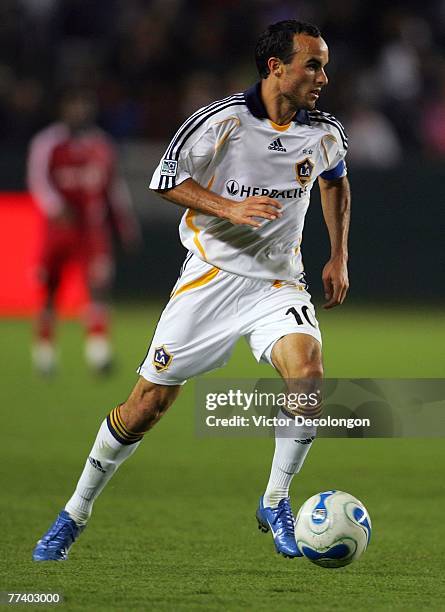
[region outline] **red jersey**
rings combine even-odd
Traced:
[[[138,227],[132,211],[128,189],[117,171],[117,157],[114,146],[106,134],[95,126],[73,135],[64,123],[54,123],[36,135],[31,143],[28,164],[28,181],[30,190],[42,212],[49,221],[65,213],[79,229],[105,230],[108,226],[108,210],[110,206],[122,238],[131,240],[131,236],[138,233]]]
[[[100,133],[93,131],[81,135],[64,139],[53,148],[48,159],[48,171],[49,177],[55,188],[63,198],[77,222],[84,226],[101,225],[107,217],[108,197],[108,191],[113,179],[115,162],[113,149]]]

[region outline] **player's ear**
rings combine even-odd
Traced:
[[[270,73],[277,77],[281,76],[282,72],[282,63],[280,59],[275,57],[272,57],[268,59],[268,66]]]

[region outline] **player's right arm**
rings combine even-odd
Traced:
[[[49,168],[51,156],[55,146],[61,141],[63,127],[57,124],[49,127],[36,135],[31,142],[29,148],[27,164],[27,181],[29,190],[41,212],[50,220],[55,221],[61,221],[67,216],[67,212],[64,198],[56,188],[51,180],[50,175]]]
[[[203,187],[192,178],[188,178],[177,186],[166,190],[156,190],[162,197],[174,203],[197,211],[206,214],[225,219],[236,225],[240,224],[259,228],[261,224],[256,218],[274,220],[282,216],[280,210],[282,206],[278,201],[266,196],[251,196],[240,202],[236,202],[223,197]]]
[[[281,203],[267,196],[251,196],[240,202],[226,198],[203,186],[208,182],[209,168],[217,169],[220,158],[227,153],[227,148],[232,139],[236,137],[241,121],[237,110],[244,105],[243,95],[237,94],[221,102],[217,102],[197,111],[181,126],[173,138],[152,178],[150,186],[165,199],[200,213],[226,219],[235,225],[247,225],[255,228],[261,226],[261,219],[274,220],[280,216]]]

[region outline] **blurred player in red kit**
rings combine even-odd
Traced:
[[[80,264],[89,292],[90,299],[84,314],[86,333],[85,357],[89,366],[97,372],[108,371],[112,363],[112,352],[108,335],[109,327],[107,303],[113,278],[112,222],[116,227],[123,245],[131,249],[140,242],[140,228],[131,206],[129,192],[118,171],[116,150],[109,137],[94,124],[96,105],[94,95],[88,91],[79,89],[65,92],[60,100],[60,121],[52,124],[37,134],[31,142],[28,161],[28,181],[29,189],[44,217],[44,241],[39,263],[39,279],[45,289],[45,303],[38,315],[32,354],[34,366],[41,374],[53,373],[56,363],[54,341],[55,313],[55,295],[67,264],[75,260]]]

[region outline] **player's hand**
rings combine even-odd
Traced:
[[[334,257],[329,260],[325,266],[322,273],[322,278],[326,302],[323,306],[324,309],[330,309],[338,305],[342,304],[346,297],[349,286],[347,263],[346,257]]]
[[[262,223],[257,219],[260,218],[272,221],[282,217],[281,207],[282,209],[282,204],[276,200],[266,196],[251,196],[240,202],[230,202],[225,212],[224,217],[228,219],[233,225],[248,225],[255,228],[260,227]]]
[[[51,223],[55,226],[59,228],[70,228],[74,226],[76,220],[74,212],[69,208],[65,206],[53,216],[51,218]]]
[[[139,253],[143,245],[143,241],[141,229],[136,225],[131,225],[131,226],[120,228],[120,236],[122,244],[125,250],[128,255],[134,255]]]

